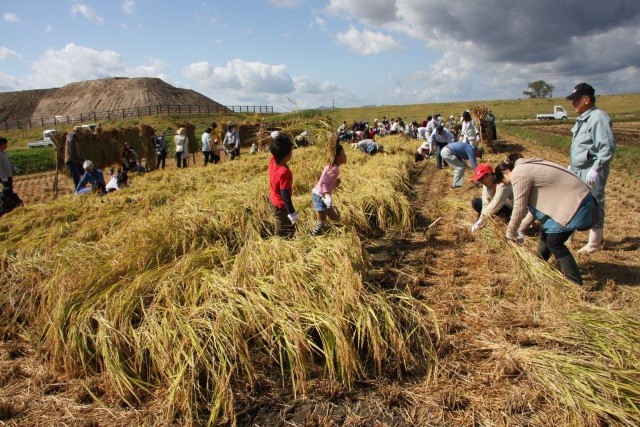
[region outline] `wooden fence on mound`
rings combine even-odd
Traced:
[[[209,105],[157,105],[155,106],[135,107],[126,109],[122,109],[103,111],[97,111],[72,115],[59,115],[51,117],[32,118],[9,120],[5,121],[0,124],[0,129],[8,130],[11,129],[24,129],[54,127],[63,124],[72,124],[88,122],[96,122],[105,121],[130,117],[138,117],[152,115],[168,114],[181,115],[202,115],[225,114],[243,113],[260,114],[269,114],[273,113],[273,106],[227,106],[217,105],[213,106]]]

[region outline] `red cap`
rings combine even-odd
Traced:
[[[477,181],[483,177],[485,175],[489,173],[493,173],[493,170],[490,165],[486,164],[479,164],[475,169],[473,174],[472,181]]]

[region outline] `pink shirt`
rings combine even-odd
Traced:
[[[318,182],[311,192],[317,194],[322,197],[327,193],[331,194],[335,188],[337,184],[339,176],[339,166],[331,164],[325,167]]]

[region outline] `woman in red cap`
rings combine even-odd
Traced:
[[[471,228],[472,233],[481,228],[490,217],[494,215],[508,220],[511,216],[512,211],[513,191],[511,185],[507,185],[496,181],[494,172],[490,165],[486,164],[480,164],[475,168],[472,180],[483,184],[482,194],[482,198],[475,198],[471,201],[472,206],[479,216],[477,221]],[[524,240],[524,230],[534,221],[533,216],[528,216],[523,222],[522,226],[518,232],[518,237]],[[515,153],[507,157],[514,161],[523,156],[519,153]]]

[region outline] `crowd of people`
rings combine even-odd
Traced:
[[[505,236],[508,240],[523,242],[525,231],[534,220],[540,222],[540,234],[536,255],[547,262],[553,254],[563,274],[574,283],[582,284],[582,277],[576,261],[566,244],[576,230],[581,231],[589,230],[588,243],[577,251],[581,253],[591,253],[600,249],[603,241],[605,212],[605,201],[604,192],[615,147],[610,118],[605,112],[597,108],[594,88],[585,82],[575,86],[573,92],[565,98],[571,102],[578,118],[572,129],[572,142],[567,167],[535,157],[526,159],[519,153],[513,153],[494,168],[486,164],[479,164],[474,171],[473,180],[483,185],[482,199],[472,199],[472,206],[478,213],[478,219],[471,229],[474,233],[484,226],[489,218],[494,215],[508,220]]]
[[[447,122],[437,113],[420,123],[406,123],[400,118],[374,120],[371,127],[366,120],[355,122],[350,129],[344,121],[337,131],[333,158],[325,167],[312,191],[311,201],[316,214],[316,223],[310,234],[321,235],[327,228],[327,220],[339,221],[340,216],[333,202],[332,194],[340,182],[339,169],[348,160],[342,141],[368,154],[384,152],[384,147],[375,140],[377,136],[401,134],[421,141],[414,155],[416,162],[436,156],[436,169],[451,167],[453,179],[450,189],[461,188],[468,161],[473,170],[472,180],[482,185],[482,197],[472,200],[471,204],[478,216],[470,231],[476,233],[494,216],[508,221],[505,233],[506,239],[522,242],[529,227],[535,220],[541,224],[537,255],[546,262],[554,254],[564,275],[575,283],[582,284],[579,267],[565,243],[576,230],[589,230],[588,243],[577,252],[591,253],[601,248],[604,234],[605,206],[605,190],[615,146],[609,115],[596,107],[595,89],[587,83],[580,83],[568,97],[579,117],[572,129],[572,140],[568,167],[534,157],[525,159],[519,152],[510,154],[494,168],[487,164],[478,164],[477,159],[482,158],[483,150],[478,147],[478,129],[468,110],[462,113],[458,123],[452,115]],[[289,135],[276,131],[270,133],[268,175],[270,186],[269,202],[274,216],[276,236],[291,238],[295,233],[298,214],[292,202],[293,176],[288,166],[295,143]],[[121,155],[123,167],[116,172],[112,169],[110,179],[106,184],[103,172],[80,155],[76,139],[77,126],[67,137],[65,149],[65,167],[69,170],[76,194],[84,194],[94,191],[103,194],[128,186],[127,172],[141,172],[140,158],[129,143],[125,142]],[[240,135],[234,123],[227,123],[225,137],[221,138],[215,122],[200,136],[205,165],[220,162],[220,153],[224,150],[232,161],[240,155]],[[12,190],[15,171],[7,156],[7,138],[0,138],[0,177],[3,187],[0,214],[7,212],[12,193],[16,204],[22,203]],[[176,165],[180,169],[188,166],[189,142],[185,127],[177,129],[174,140]],[[167,152],[165,135],[157,136],[152,137],[156,148],[157,164],[164,169]],[[310,141],[308,133],[297,142]]]
[[[467,110],[460,114],[457,119],[451,114],[447,120],[439,113],[428,116],[421,122],[414,120],[406,123],[401,117],[388,119],[384,117],[380,122],[376,117],[370,125],[367,119],[354,122],[349,126],[345,120],[337,130],[340,140],[353,143],[365,139],[374,139],[378,136],[395,135],[400,135],[421,140],[428,140],[437,126],[441,125],[454,135],[454,139],[477,145],[480,139],[480,131],[479,124],[472,119],[471,113]],[[491,130],[491,139],[496,141],[497,137],[495,116],[490,109],[484,119]]]

